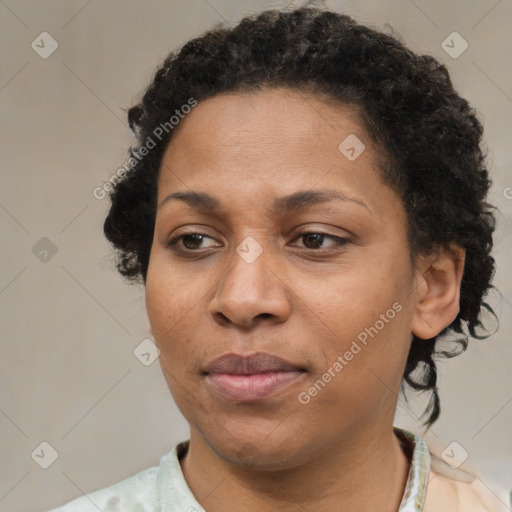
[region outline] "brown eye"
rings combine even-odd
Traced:
[[[202,248],[201,243],[207,239],[213,240],[213,238],[205,234],[201,233],[197,233],[188,233],[180,235],[170,240],[167,246],[171,248],[176,250],[189,251],[196,251]]]
[[[302,235],[303,240],[306,247],[310,249],[314,249],[321,248],[322,243],[325,237],[325,236],[318,233],[307,233],[309,234]]]
[[[302,239],[304,247],[311,250],[326,249],[340,247],[350,242],[348,239],[324,233],[318,232],[305,232],[300,234],[296,239]],[[322,246],[325,240],[330,240],[335,243],[329,247]]]
[[[204,235],[194,233],[192,234],[188,234],[181,237],[182,242],[184,247],[191,250],[201,248],[199,247],[202,241],[203,241]]]

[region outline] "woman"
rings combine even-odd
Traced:
[[[176,403],[190,425],[190,439],[175,446],[159,463],[124,481],[73,501],[57,511],[190,511],[357,510],[446,512],[499,510],[477,482],[447,474],[449,467],[434,461],[421,438],[392,426],[398,394],[403,384],[431,392],[426,424],[431,425],[440,414],[434,357],[441,337],[452,346],[444,356],[460,354],[480,323],[480,311],[494,271],[491,249],[494,218],[486,199],[490,183],[480,145],[482,129],[473,109],[454,91],[446,68],[429,55],[417,56],[397,40],[334,12],[303,8],[291,12],[269,11],[243,19],[235,29],[217,28],[190,42],[163,62],[140,102],[129,111],[129,123],[139,142],[131,151],[128,171],[118,179],[111,194],[112,205],[104,226],[106,235],[118,252],[120,274],[145,284],[147,313],[165,377]]]

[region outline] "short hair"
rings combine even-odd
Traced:
[[[243,18],[234,28],[219,25],[186,43],[179,51],[171,52],[156,71],[140,102],[128,110],[128,122],[138,141],[130,149],[130,168],[110,191],[111,207],[104,224],[104,233],[116,250],[118,271],[129,281],[146,283],[156,213],[157,181],[164,152],[174,132],[168,128],[169,119],[193,98],[198,102],[220,93],[257,91],[265,88],[284,87],[333,99],[356,108],[365,133],[379,146],[379,170],[383,181],[394,189],[402,200],[408,219],[408,239],[412,260],[419,254],[428,254],[453,242],[466,250],[460,300],[460,309],[454,321],[433,338],[424,340],[413,335],[401,387],[406,383],[416,391],[430,391],[430,400],[423,414],[429,428],[440,415],[435,358],[457,356],[467,348],[468,336],[477,337],[476,329],[482,327],[481,307],[493,310],[483,301],[491,286],[496,264],[491,254],[495,218],[486,197],[491,184],[481,146],[483,128],[470,104],[455,91],[446,67],[431,56],[415,54],[402,43],[399,37],[358,23],[347,15],[316,8],[301,8],[290,11],[269,10]],[[437,344],[448,333],[451,350],[439,351]],[[154,147],[141,158],[141,149],[151,140]],[[166,125],[166,130],[161,129],[155,138],[155,128]]]

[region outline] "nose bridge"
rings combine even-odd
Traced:
[[[290,307],[288,298],[283,281],[276,276],[275,262],[270,247],[266,246],[262,237],[255,238],[248,236],[238,245],[229,258],[228,269],[218,283],[216,292],[210,306],[211,314],[224,316],[234,323],[249,324],[259,315],[266,317],[270,315],[283,321],[289,313]]]
[[[239,287],[243,290],[254,293],[261,293],[264,291],[266,282],[268,279],[267,273],[270,271],[268,267],[271,263],[270,250],[261,237],[258,237],[259,242],[251,236],[248,236],[237,246],[230,260],[229,267],[228,278],[230,286]]]

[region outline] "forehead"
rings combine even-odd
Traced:
[[[285,88],[245,93],[224,93],[200,102],[178,125],[164,154],[159,179],[159,197],[173,189],[198,188],[224,190],[235,194],[238,189],[253,190],[256,194],[256,187],[266,194],[279,189],[282,194],[294,192],[297,188],[310,189],[321,181],[321,187],[342,185],[343,192],[349,194],[359,188],[380,184],[376,150],[364,131],[355,106],[343,104],[338,101]],[[352,137],[364,144],[364,149],[356,160],[350,161],[340,150],[340,144]]]
[[[298,153],[306,153],[311,146],[326,147],[336,150],[339,143],[349,134],[356,134],[361,138],[365,138],[356,107],[311,94],[286,88],[275,88],[252,92],[236,93],[223,93],[200,102],[180,123],[166,151],[166,157],[210,157],[219,148],[228,148],[232,151],[247,152],[253,146],[276,145],[285,146]],[[190,147],[194,147],[194,153],[185,155]]]

